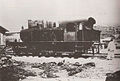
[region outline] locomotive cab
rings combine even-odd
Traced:
[[[64,28],[64,41],[100,41],[100,31],[93,29],[93,25],[97,22],[91,17],[89,18],[87,19],[89,20],[81,20],[71,21],[67,21],[60,23],[60,26]]]
[[[75,24],[73,23],[69,23],[65,26],[67,27],[64,29],[64,41],[75,41],[76,39],[76,31]]]

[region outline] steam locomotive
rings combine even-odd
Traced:
[[[100,40],[100,31],[93,28],[93,26],[96,22],[94,18],[91,17],[85,20],[68,21],[60,22],[58,27],[57,28],[55,23],[53,23],[53,27],[50,23],[48,24],[47,22],[47,27],[43,26],[43,22],[42,24],[37,23],[37,25],[33,26],[35,25],[31,24],[31,21],[29,21],[28,26],[29,27],[28,29],[24,29],[20,31],[20,37],[23,42],[16,42],[18,41],[13,42],[9,42],[8,45],[12,47],[15,53],[21,55],[30,55],[35,56],[33,55],[42,56],[66,56],[62,53],[68,53],[68,55],[67,56],[72,57],[76,56],[78,57],[83,55],[81,54],[87,53],[87,51],[91,48],[94,43],[95,42],[99,42]]]

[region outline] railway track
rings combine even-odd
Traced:
[[[42,57],[57,57],[55,58],[59,57],[64,58],[64,57],[73,58],[78,58],[82,57],[82,58],[95,57],[106,57],[107,55],[107,53],[103,53],[95,54],[94,55],[90,53],[78,55],[75,56],[74,52],[73,54],[72,52],[70,56],[70,53],[63,53],[59,54],[61,53],[55,54],[51,55],[53,54],[46,54],[46,56],[44,52],[43,55],[41,52],[39,55],[35,55],[28,53],[30,54],[15,54],[15,53],[11,51],[7,51],[6,53],[7,55],[16,56],[21,56],[19,57],[25,56],[29,57],[30,56],[37,57],[35,56]],[[120,54],[115,54],[116,59],[117,58],[120,58]]]
[[[95,54],[91,53],[81,53],[77,52],[79,53],[75,52],[77,53],[73,52],[60,52],[58,53],[50,51],[52,52],[50,52],[46,51],[48,52],[43,51],[45,52],[36,53],[38,54],[28,53],[18,53],[18,54],[13,51],[11,47],[5,46],[0,52],[2,54],[4,54],[14,56],[31,56],[35,57],[36,56],[41,57],[45,56],[43,57],[57,57],[55,58],[59,57],[63,57],[62,58],[66,57],[73,58],[71,57],[76,58],[84,57],[82,58],[95,57],[105,57],[108,55],[105,53],[93,53]],[[115,54],[115,57],[120,57],[120,54]]]

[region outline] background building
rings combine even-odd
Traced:
[[[1,26],[0,27],[0,45],[5,45],[5,32],[7,32],[9,31]]]
[[[20,32],[9,32],[4,35],[6,35],[5,40],[9,42],[15,42],[16,39],[17,42],[21,42],[20,36]]]

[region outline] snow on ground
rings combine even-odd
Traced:
[[[73,58],[66,58],[68,57],[63,58],[57,57],[58,58],[50,57],[49,58],[43,57],[30,57],[32,56],[26,57],[27,56],[19,57],[15,57],[13,56],[12,58],[18,61],[22,61],[32,63],[42,63],[47,62],[45,63],[50,62],[55,62],[57,63],[63,61],[64,59],[67,64],[67,62],[71,63],[80,62],[78,63],[82,64],[90,62],[94,62],[95,64],[95,68],[93,68],[87,69],[72,76],[68,76],[67,77],[66,72],[62,71],[64,72],[59,72],[59,74],[61,73],[60,77],[58,78],[42,78],[39,76],[32,77],[28,77],[25,79],[20,81],[105,81],[106,75],[106,73],[110,73],[114,72],[118,70],[120,70],[120,58],[115,58],[112,60],[108,60],[95,57],[93,58],[86,58],[88,59],[82,58],[75,59]],[[37,73],[41,72],[40,71],[40,69],[38,68],[32,68],[28,67],[28,69]]]

